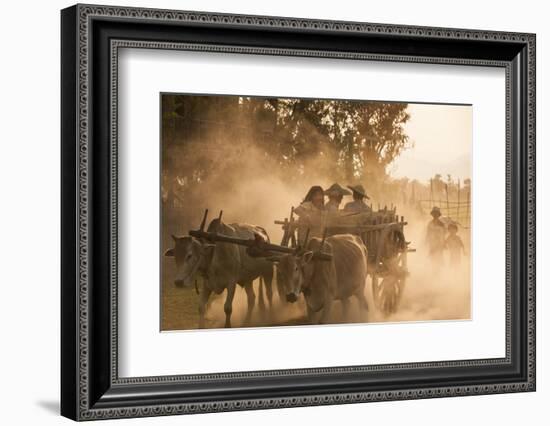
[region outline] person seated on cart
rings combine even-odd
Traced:
[[[312,186],[309,190],[302,202],[298,207],[294,208],[294,212],[299,216],[306,216],[312,214],[317,214],[325,209],[324,196],[324,192],[321,186]]]
[[[349,191],[342,187],[337,183],[335,183],[326,190],[324,194],[328,196],[329,201],[325,204],[325,209],[330,212],[339,212],[339,207],[342,201],[344,195],[352,195]]]
[[[353,186],[348,185],[347,187],[352,190],[353,201],[347,203],[344,207],[344,212],[354,213],[371,212],[371,208],[365,203],[364,199],[370,199],[362,185],[358,184]]]
[[[298,217],[297,237],[298,242],[302,243],[309,228],[309,237],[316,237],[320,236],[320,226],[322,219],[322,215],[325,211],[324,194],[324,189],[320,186],[312,186],[299,206],[294,208],[294,212]]]

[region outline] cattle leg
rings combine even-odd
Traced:
[[[270,268],[269,272],[263,275],[263,278],[265,282],[265,288],[269,306],[270,310],[272,308],[273,298],[273,268],[270,264]]]
[[[283,304],[288,303],[285,298],[285,292],[283,284],[279,279],[280,278],[276,277],[276,284],[277,292],[279,300],[279,303]]]
[[[272,282],[270,281],[266,281],[265,284],[266,295],[267,297],[269,307],[271,310],[273,303],[273,293]]]
[[[345,298],[341,300],[342,306],[342,319],[344,322],[349,319],[349,309],[350,303],[349,298]]]
[[[227,328],[231,328],[231,323],[232,305],[235,292],[236,284],[232,284],[227,287],[227,295],[226,300],[224,306],[224,311],[226,316],[225,323],[225,327]]]
[[[259,278],[258,293],[258,297],[259,307],[261,311],[265,311],[264,289],[264,281],[261,275]]]
[[[332,306],[332,300],[330,301],[326,301],[323,308],[319,322],[319,324],[326,324],[330,323],[330,317]]]
[[[366,312],[368,312],[369,309],[367,300],[364,293],[364,286],[362,286],[355,294],[359,302],[361,308]]]
[[[211,291],[207,286],[203,284],[201,290],[199,300],[199,309],[198,307],[199,315],[199,328],[202,328],[201,329],[205,327],[205,314]]]
[[[306,302],[307,317],[310,324],[314,324],[315,322],[315,316],[316,312],[311,309],[309,305]]]
[[[243,284],[247,297],[248,302],[248,306],[246,316],[244,322],[245,324],[249,324],[251,319],[252,312],[255,304],[255,296],[253,288],[252,281]]]

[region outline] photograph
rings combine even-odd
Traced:
[[[25,221],[4,221],[18,234],[8,251],[18,257],[12,278],[22,276],[37,259],[43,282],[50,267],[59,275],[60,292],[38,284],[32,306],[25,307],[30,287],[10,298],[10,316],[29,322],[30,341],[20,325],[7,327],[31,355],[45,341],[57,343],[46,361],[36,364],[48,377],[38,374],[36,397],[46,382],[54,393],[36,403],[51,412],[56,400],[62,416],[77,421],[156,417],[212,413],[200,420],[250,416],[251,425],[280,418],[273,410],[300,407],[295,423],[307,422],[318,405],[332,417],[325,424],[340,422],[367,402],[369,421],[422,419],[423,426],[434,423],[425,414],[430,403],[435,421],[456,412],[459,424],[473,423],[479,410],[495,413],[502,424],[521,423],[541,407],[539,355],[535,339],[548,320],[537,321],[537,242],[546,230],[537,226],[537,191],[546,188],[536,171],[537,153],[537,75],[546,75],[537,50],[550,35],[545,20],[528,5],[508,10],[457,8],[451,14],[398,0],[398,4],[376,4],[352,9],[294,4],[292,10],[274,3],[272,8],[214,5],[178,10],[167,4],[122,6],[89,4],[61,5],[47,20],[45,9],[33,23],[55,42],[50,53],[41,42],[33,65],[59,55],[51,73],[39,84],[15,67],[28,82],[6,87],[13,92],[13,142],[38,128],[36,150],[27,143],[6,144],[22,150],[20,155],[8,155],[12,210]],[[28,231],[56,231],[58,260],[28,255]],[[32,115],[28,100],[44,89],[41,99],[58,100],[61,106]],[[50,321],[58,337],[44,333],[43,309],[61,313]],[[48,130],[59,133],[61,147],[50,149]],[[50,227],[37,207],[53,206]],[[14,405],[14,417],[30,411],[23,405]],[[38,167],[23,167],[31,156],[39,161]],[[59,203],[46,189],[56,188]]]
[[[471,268],[472,154],[472,105],[423,103],[411,101],[362,100],[177,93],[160,93],[160,280],[160,331],[253,327],[296,326],[361,323],[390,323],[471,320],[472,290]]]

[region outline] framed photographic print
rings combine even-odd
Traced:
[[[484,394],[535,390],[535,35],[531,34],[84,5],[62,10],[62,306],[61,413],[69,419],[84,420]]]

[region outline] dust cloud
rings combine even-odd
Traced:
[[[446,252],[442,264],[433,264],[424,241],[427,224],[431,218],[428,214],[420,214],[416,211],[397,206],[398,212],[403,215],[408,223],[405,227],[405,238],[416,251],[408,254],[408,275],[401,300],[396,312],[386,315],[376,308],[373,298],[371,275],[367,279],[365,292],[369,305],[368,313],[361,310],[357,301],[353,297],[347,316],[343,314],[340,301],[334,302],[331,322],[336,323],[424,321],[443,320],[465,320],[471,318],[471,286],[469,236],[469,229],[460,229],[459,234],[466,246],[466,253],[459,267],[452,267]],[[283,234],[281,227],[273,223],[274,219],[288,217],[290,206],[297,205],[303,196],[303,188],[296,188],[272,176],[267,171],[262,178],[247,182],[233,194],[220,193],[207,207],[217,215],[218,209],[223,209],[226,223],[243,222],[264,226],[273,242],[279,243]],[[245,326],[249,327],[309,324],[303,297],[294,304],[287,303],[277,294],[276,273],[273,285],[273,306],[269,308],[265,294],[259,291],[259,280],[254,283],[256,303],[251,322],[244,324],[247,307],[247,299],[244,290],[238,285],[233,304],[232,323],[234,327]],[[206,322],[208,328],[222,328],[225,318],[223,307],[226,292],[219,295],[213,295],[207,309]],[[188,329],[197,327],[198,317],[195,304],[193,312],[165,329]],[[171,280],[172,272],[165,275],[164,285],[173,287],[171,293],[173,298],[187,298],[191,290],[175,289]],[[172,262],[163,261],[166,269],[172,270]],[[177,302],[173,309],[178,309]],[[164,315],[171,314],[165,310]]]
[[[410,247],[416,248],[416,252],[408,253],[408,265],[409,275],[406,281],[404,292],[397,312],[385,317],[376,312],[371,316],[370,321],[388,321],[392,322],[405,321],[455,320],[471,319],[471,279],[469,249],[469,229],[460,229],[459,234],[466,247],[466,255],[462,257],[459,267],[451,266],[448,252],[444,253],[442,264],[434,264],[430,257],[425,242],[426,225],[432,218],[428,215],[420,215],[404,210],[404,214],[409,223],[405,228],[405,234],[407,241],[411,241]]]
[[[377,309],[372,296],[371,277],[368,277],[365,292],[369,305],[368,313],[361,310],[357,301],[353,297],[348,314],[344,317],[339,300],[334,303],[331,323],[396,322],[435,321],[450,320],[466,320],[471,318],[471,281],[469,255],[464,257],[459,267],[450,267],[448,256],[444,256],[442,265],[434,265],[427,254],[427,250],[423,243],[425,228],[422,223],[414,224],[409,223],[406,227],[406,236],[416,250],[408,255],[409,276],[406,280],[402,298],[396,312],[386,315]],[[272,309],[261,310],[258,298],[251,324],[243,325],[247,307],[245,291],[238,287],[234,300],[232,321],[236,325],[248,326],[293,325],[309,324],[305,314],[305,303],[302,297],[296,304],[288,304],[279,298],[274,283],[274,303]],[[226,293],[213,298],[207,314],[208,327],[215,328],[223,327],[224,321],[223,305]],[[255,290],[258,295],[259,283],[255,282]]]
[[[197,228],[205,209],[209,209],[209,220],[213,219],[223,210],[223,221],[227,223],[247,223],[265,227],[273,242],[280,242],[282,231],[280,225],[275,225],[274,221],[283,219],[289,216],[291,207],[300,205],[310,186],[317,185],[328,187],[333,181],[329,175],[321,176],[320,171],[325,170],[327,165],[326,155],[315,160],[309,160],[304,168],[310,170],[307,180],[285,176],[276,163],[267,157],[253,144],[241,140],[238,144],[217,144],[215,149],[204,146],[186,150],[200,157],[211,155],[212,162],[209,166],[208,175],[194,188],[190,188],[184,203],[180,203],[177,210],[179,214],[175,217],[168,217],[169,212],[165,212],[163,228],[174,230],[176,234],[186,234],[189,229]],[[174,171],[185,169],[185,163],[180,166],[175,165]]]

